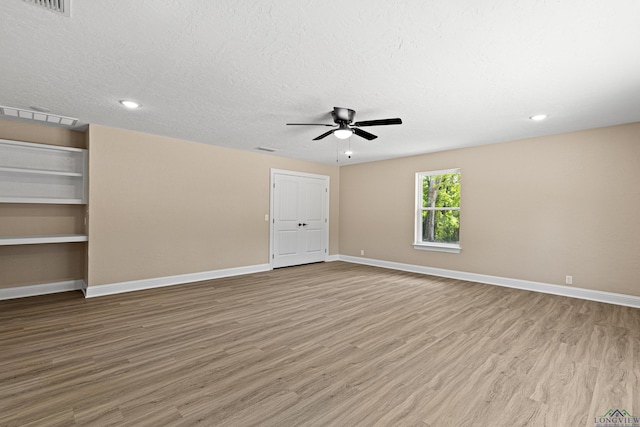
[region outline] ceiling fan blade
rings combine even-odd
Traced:
[[[313,139],[314,141],[322,139],[331,134],[335,131],[333,130],[331,130]]]
[[[377,136],[363,130],[356,128],[352,128],[353,133],[368,140],[372,140],[377,138]]]
[[[295,125],[314,126],[325,126],[334,127],[338,125],[333,124],[325,124],[307,123],[288,123],[285,125]]]
[[[353,126],[357,126],[361,127],[368,126],[395,125],[397,125],[402,124],[402,120],[399,118],[393,118],[389,119],[384,119],[376,120],[362,121],[354,123]]]

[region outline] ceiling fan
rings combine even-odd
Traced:
[[[355,110],[346,108],[334,107],[333,111],[331,111],[331,115],[335,124],[287,123],[287,125],[318,126],[326,126],[335,128],[313,139],[314,140],[320,140],[333,133],[338,139],[345,139],[354,134],[369,140],[377,139],[377,136],[363,130],[360,127],[402,124],[402,120],[397,118],[362,121],[352,123],[355,116]]]

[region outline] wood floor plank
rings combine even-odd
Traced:
[[[339,262],[317,264],[87,300],[72,292],[0,302],[0,425],[164,426],[214,425],[227,426],[491,426],[592,426],[593,418],[614,407],[638,414],[640,407],[640,310],[531,292]]]

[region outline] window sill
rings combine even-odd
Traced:
[[[460,244],[433,243],[429,243],[421,242],[419,243],[414,243],[413,245],[414,249],[419,250],[433,251],[449,253],[460,253],[461,249]]]

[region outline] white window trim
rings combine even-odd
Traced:
[[[419,250],[434,251],[438,252],[453,253],[461,253],[461,246],[458,244],[454,244],[436,243],[437,242],[428,243],[424,242],[418,243],[417,242],[413,244],[413,248]]]
[[[422,193],[422,177],[426,175],[435,175],[461,173],[461,168],[454,168],[452,169],[439,170],[433,171],[417,172],[415,176],[415,209],[414,214],[415,218],[414,231],[414,239],[413,248],[417,250],[423,250],[450,253],[460,253],[462,248],[459,243],[455,244],[449,243],[427,242],[423,242],[420,237],[421,231]],[[453,210],[448,208],[440,208],[439,210]],[[457,210],[460,210],[459,206]]]

